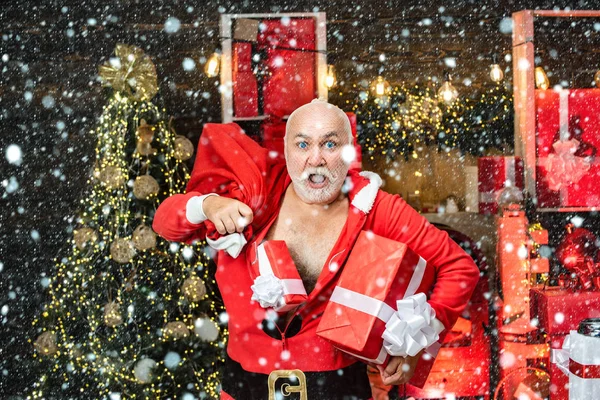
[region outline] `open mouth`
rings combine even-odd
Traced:
[[[326,185],[327,178],[323,175],[317,174],[310,174],[307,181],[308,181],[309,185],[310,186],[314,188],[320,188]]]

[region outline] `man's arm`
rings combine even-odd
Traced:
[[[436,317],[443,325],[445,329],[440,336],[444,336],[448,329],[452,327],[469,301],[479,279],[479,270],[470,256],[452,240],[446,232],[438,229],[412,208],[399,195],[393,195],[380,191],[378,195],[378,204],[376,209],[375,224],[372,229],[377,233],[382,232],[385,237],[405,243],[428,262],[424,280],[433,273],[434,281],[433,290],[427,301],[435,311]]]
[[[219,233],[223,235],[236,232],[240,233],[252,222],[253,214],[251,209],[243,203],[237,200],[219,196],[214,194],[201,195],[195,191],[185,194],[177,194],[170,197],[161,203],[155,214],[153,225],[154,231],[168,240],[174,241],[191,242],[195,240],[202,239],[206,236],[206,227],[204,223],[207,219],[212,222]]]
[[[440,341],[454,324],[469,301],[479,279],[479,270],[470,256],[463,251],[455,242],[450,239],[447,233],[436,228],[410,206],[399,195],[393,195],[380,191],[378,195],[373,224],[370,228],[376,233],[405,244],[427,261],[422,291],[428,282],[434,282],[433,290],[427,301],[436,313],[434,320],[440,334]],[[415,356],[399,357],[391,357],[386,368],[379,368],[384,385],[397,385],[406,383],[411,379],[423,351]]]

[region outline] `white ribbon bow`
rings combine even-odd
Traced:
[[[284,290],[282,281],[273,274],[268,274],[266,275],[259,275],[254,281],[254,285],[251,286],[253,293],[251,300],[258,301],[263,308],[276,307],[283,302]]]
[[[417,354],[423,349],[428,347],[434,343],[439,339],[439,335],[433,326],[433,319],[435,316],[435,311],[427,302],[426,294],[419,293],[397,301],[397,310],[388,321],[386,324],[386,328],[382,336],[384,340],[384,347],[388,353],[393,356],[413,356]]]
[[[569,368],[570,352],[571,342],[570,335],[567,335],[564,340],[563,344],[562,349],[551,349],[551,362],[555,364],[562,372],[569,376],[570,372]]]

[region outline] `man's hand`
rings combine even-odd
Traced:
[[[225,197],[217,196],[209,196],[204,199],[202,207],[205,215],[215,226],[218,232],[223,235],[236,232],[240,233],[253,221],[253,213],[250,207],[243,203],[237,200]]]
[[[381,366],[377,366],[380,372],[384,385],[399,385],[407,383],[413,375],[417,364],[424,350],[414,356],[401,357],[399,356],[391,356],[389,362],[385,368],[385,369]]]

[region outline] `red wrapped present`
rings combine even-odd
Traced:
[[[264,62],[268,69],[268,74],[264,77],[263,86],[263,106],[264,114],[281,116],[288,115],[300,106],[308,103],[317,96],[316,75],[315,31],[315,21],[311,18],[292,18],[287,20],[275,19],[263,20],[257,42],[259,48],[264,49],[266,56]]]
[[[589,318],[596,318],[600,317],[600,292],[590,291],[574,291],[557,287],[546,287],[545,289],[541,288],[535,288],[530,290],[530,306],[531,316],[538,319],[538,327],[545,333],[549,335],[557,335],[568,334],[570,330],[577,329],[580,321]]]
[[[250,43],[233,43],[233,66],[232,71],[234,115],[237,117],[250,117],[258,115],[258,90],[256,78],[252,72],[251,60],[252,54],[252,48]]]
[[[262,307],[267,308],[273,307],[277,312],[286,312],[306,301],[307,294],[294,262],[291,257],[285,241],[277,240],[272,240],[261,243],[250,250],[251,271],[256,277],[251,288],[253,292],[252,299],[259,302]]]
[[[600,162],[595,158],[600,147],[600,89],[579,89],[577,90],[536,90],[535,97],[537,113],[536,138],[536,192],[539,208],[577,207],[600,207]]]
[[[478,160],[478,180],[479,202],[479,214],[496,214],[498,210],[498,205],[497,200],[502,190],[507,186],[514,186],[523,189],[523,165],[520,157],[504,157],[496,156],[494,157],[480,157]]]
[[[358,358],[374,364],[386,364],[389,354],[400,356],[413,355],[426,348],[410,383],[421,388],[424,385],[440,347],[438,326],[434,328],[434,313],[423,292],[431,289],[421,287],[422,279],[427,265],[425,260],[408,248],[405,244],[375,235],[370,232],[361,232],[346,263],[317,329],[317,334],[333,343],[336,347]]]

